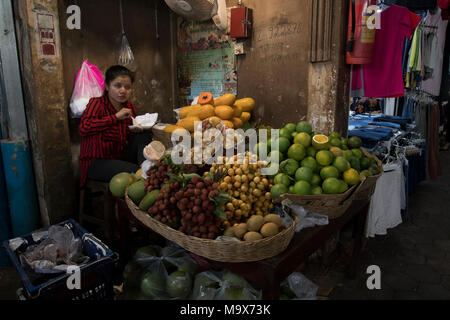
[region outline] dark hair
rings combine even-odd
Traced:
[[[131,80],[132,84],[134,81],[135,74],[130,70],[120,65],[115,65],[108,68],[108,69],[105,74],[105,84],[109,85],[113,80],[120,76],[129,76]]]

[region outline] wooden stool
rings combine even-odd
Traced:
[[[114,238],[116,203],[116,199],[110,192],[109,187],[109,183],[98,181],[88,179],[84,188],[80,190],[79,221],[83,227],[87,222],[98,227],[103,234],[105,242],[110,245]]]

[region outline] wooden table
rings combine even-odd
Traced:
[[[265,300],[279,299],[280,283],[308,259],[309,256],[322,246],[326,241],[332,237],[334,233],[340,230],[350,222],[355,221],[353,237],[354,241],[352,260],[349,266],[349,275],[354,276],[360,253],[361,253],[364,236],[364,231],[370,200],[355,200],[348,210],[339,218],[330,220],[328,225],[304,229],[297,233],[295,233],[293,238],[286,250],[274,257],[255,262],[233,263],[214,261],[200,257],[200,260],[206,261],[212,268],[224,268],[241,275],[245,278],[256,288],[262,290],[262,298]],[[148,228],[137,220],[132,214],[124,200],[118,200],[118,213],[121,241],[121,256],[127,260],[130,253],[127,253],[127,230],[129,221],[132,219],[144,227]]]

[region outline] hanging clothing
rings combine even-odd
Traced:
[[[393,228],[402,223],[401,210],[405,202],[405,178],[403,172],[403,166],[401,162],[400,162],[389,165],[392,170],[383,173],[378,179],[376,184],[374,193],[371,200],[368,213],[365,233],[366,237],[373,237],[377,235],[386,235],[388,229]]]
[[[450,0],[438,0],[439,8],[442,10],[441,15],[442,19],[445,20],[449,20],[450,16]]]
[[[403,96],[404,92],[404,86],[402,70],[402,55],[404,39],[412,36],[416,27],[420,21],[420,16],[410,12],[407,8],[394,5],[392,5],[380,14],[381,28],[376,30],[375,38],[373,59],[371,63],[353,68],[353,78],[356,82],[359,78],[358,72],[362,69],[362,81],[359,83],[352,83],[352,90],[359,89],[364,82],[364,94],[361,96],[372,97],[394,97]]]
[[[395,114],[395,98],[388,98],[386,99],[385,100],[385,109],[384,114],[394,116]]]
[[[442,20],[440,8],[433,14],[428,13],[423,22],[424,26],[434,26],[438,28],[429,32],[434,32],[433,40],[430,57],[430,63],[428,67],[432,70],[431,77],[426,80],[422,82],[422,90],[434,96],[439,96],[440,92],[442,77],[443,57],[445,45],[446,37],[446,33],[448,21]]]
[[[435,8],[436,6],[436,0],[385,0],[384,3],[389,4],[395,4],[401,6],[407,7],[409,9],[413,11],[422,10],[430,10]]]

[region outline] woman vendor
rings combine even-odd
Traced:
[[[79,132],[81,138],[79,159],[80,173],[80,187],[83,187],[87,179],[109,182],[114,175],[121,172],[136,172],[144,160],[143,150],[146,145],[151,142],[151,134],[142,132],[138,129],[131,131],[129,127],[132,123],[132,117],[136,117],[135,106],[129,100],[132,90],[132,85],[134,81],[134,73],[122,66],[112,66],[105,73],[105,91],[103,96],[91,99],[81,117]]]

